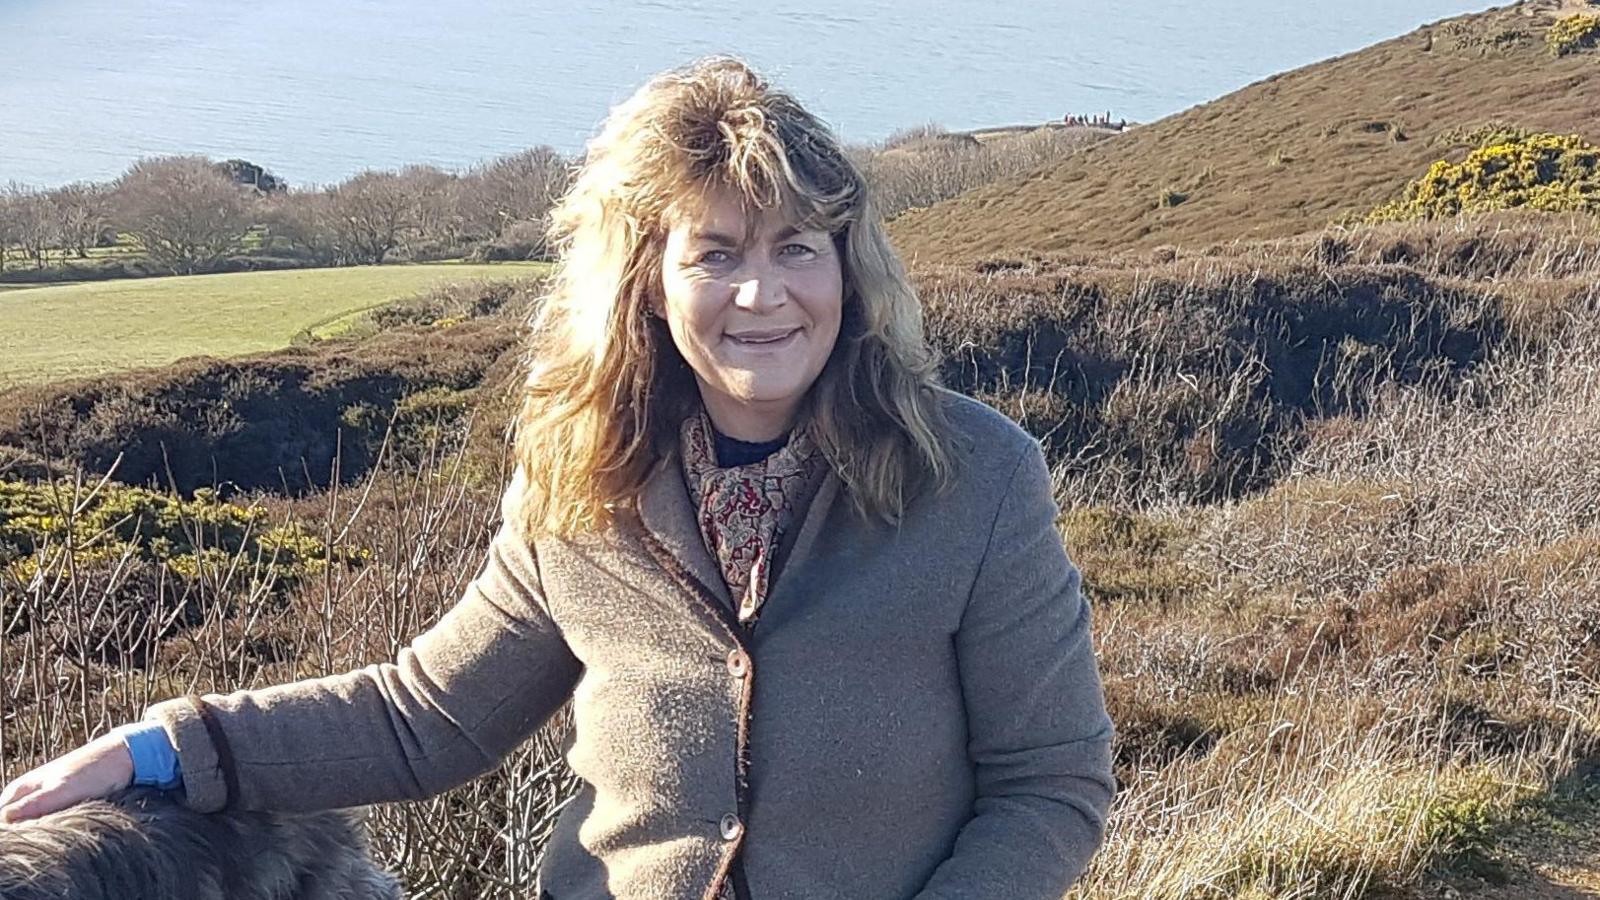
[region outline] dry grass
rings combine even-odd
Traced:
[[[1600,416],[1600,309],[1589,309],[1550,344],[1500,356],[1478,373],[1474,392],[1447,394],[1421,386],[1386,394],[1365,417],[1328,423],[1301,453],[1287,478],[1262,495],[1202,509],[1157,509],[1133,516],[1149,531],[1170,536],[1141,559],[1119,559],[1100,548],[1130,543],[1128,527],[1085,530],[1069,515],[1068,532],[1091,546],[1079,556],[1092,592],[1108,581],[1125,601],[1101,608],[1100,639],[1125,786],[1114,814],[1113,837],[1074,897],[1359,897],[1403,889],[1444,865],[1493,857],[1496,829],[1600,747]],[[1119,583],[1141,563],[1196,585],[1156,606],[1127,602]]]
[[[854,148],[852,154],[871,186],[879,211],[888,220],[911,210],[927,207],[972,189],[1057,163],[1111,135],[1107,131],[1085,128],[1068,128],[1049,125],[980,137],[965,133],[950,133],[931,124],[891,136],[879,146]]]

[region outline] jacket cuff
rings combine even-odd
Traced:
[[[207,813],[222,810],[229,801],[228,790],[217,749],[195,703],[187,698],[178,698],[156,704],[147,709],[143,719],[156,722],[162,726],[178,756],[182,782],[181,794],[183,805],[198,812]]]

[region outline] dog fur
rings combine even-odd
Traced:
[[[0,900],[370,900],[404,900],[396,879],[373,862],[368,852],[363,825],[353,813],[341,812],[298,815],[242,812],[205,815],[190,811],[157,790],[136,787],[105,801],[92,801],[36,819],[0,826]]]

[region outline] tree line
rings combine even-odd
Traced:
[[[373,264],[387,261],[444,258],[521,259],[542,257],[547,214],[568,184],[572,161],[548,147],[535,147],[456,172],[415,164],[395,171],[366,170],[332,186],[296,189],[257,164],[237,159],[217,162],[201,156],[143,157],[111,182],[79,182],[46,191],[12,183],[0,191],[0,272],[21,267],[42,271],[54,260],[90,275],[95,267],[93,249],[126,243],[156,270],[179,275],[216,271],[245,256],[266,264],[315,266]]]
[[[0,192],[0,275],[8,280],[47,280],[47,274],[85,279],[156,273],[189,274],[239,268],[352,265],[465,257],[481,261],[544,258],[548,213],[568,186],[576,161],[542,145],[454,172],[422,164],[391,171],[366,170],[332,186],[295,188],[254,162],[238,159],[217,162],[201,156],[143,157],[113,182],[81,182],[45,191],[12,183]],[[1042,127],[987,141],[929,125],[900,132],[875,145],[854,145],[848,150],[873,186],[879,210],[887,218],[949,198],[977,186],[1048,165],[1100,139],[1056,127]],[[95,259],[95,247],[126,247],[124,255]]]

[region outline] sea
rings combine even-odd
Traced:
[[[301,188],[333,183],[365,169],[390,169],[419,162],[454,170],[538,144],[578,153],[611,108],[655,72],[710,54],[729,53],[748,59],[829,122],[847,142],[871,143],[903,129],[932,124],[955,130],[1041,122],[1069,115],[1103,115],[1135,122],[1152,122],[1270,75],[1358,49],[1442,18],[1490,8],[1483,0],[1348,0],[1318,3],[1277,0],[987,0],[741,0],[484,0],[457,2],[434,0],[0,0],[0,183],[39,187],[114,178],[140,156],[185,153],[249,159]]]

